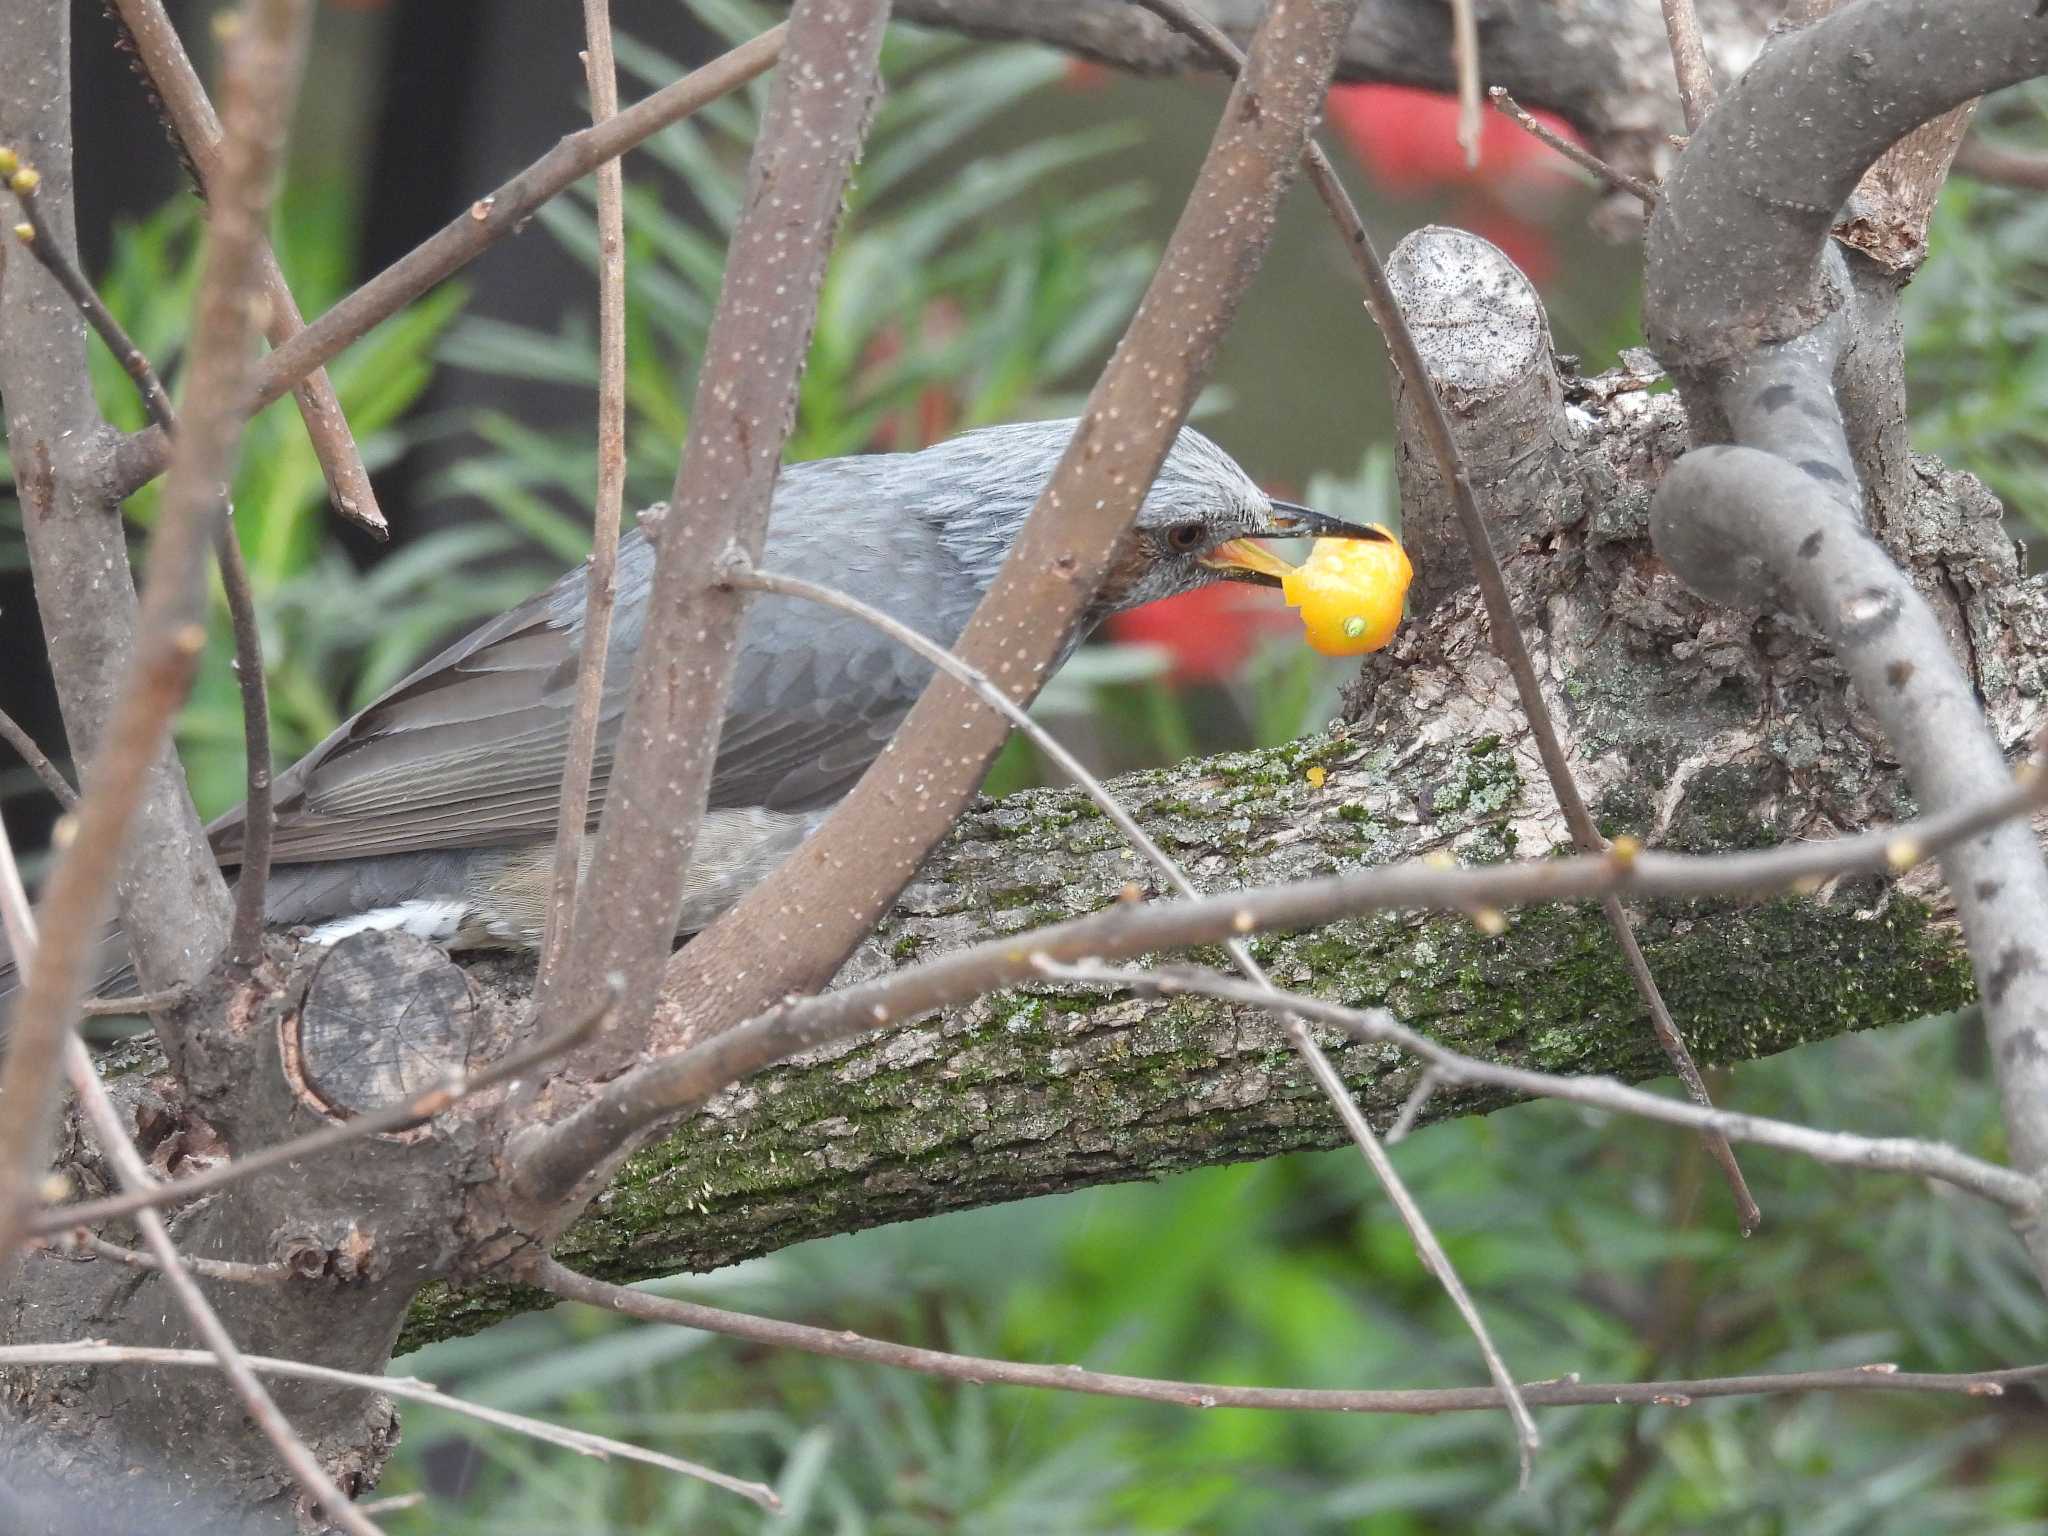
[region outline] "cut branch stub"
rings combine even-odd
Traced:
[[[1464,465],[1501,549],[1547,531],[1567,464],[1569,432],[1546,313],[1534,288],[1503,252],[1482,238],[1454,228],[1430,226],[1406,236],[1390,254],[1387,273],[1436,390],[1451,420]],[[1401,448],[1398,461],[1403,536],[1417,570],[1409,602],[1419,616],[1474,579],[1470,553],[1449,492],[1419,421],[1419,406],[1396,369],[1393,376]]]
[[[347,1116],[408,1100],[468,1066],[474,1052],[478,1013],[467,977],[438,946],[401,932],[369,931],[342,938],[316,961],[301,1005],[285,1024],[306,1088],[327,1112]]]

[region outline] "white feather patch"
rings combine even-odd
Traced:
[[[358,932],[398,930],[429,941],[444,942],[454,937],[470,908],[465,900],[415,899],[330,921],[311,930],[309,937],[312,942],[329,945]]]

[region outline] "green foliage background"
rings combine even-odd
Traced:
[[[397,1533],[779,1533],[1439,1532],[2022,1533],[2048,1531],[2040,1401],[1849,1396],[1547,1411],[1533,1486],[1517,1493],[1507,1427],[1494,1415],[1377,1419],[1205,1412],[941,1385],[560,1309],[427,1350],[395,1367],[501,1407],[563,1419],[772,1482],[786,1501],[778,1517],[646,1467],[588,1461],[415,1407],[384,1492],[431,1491],[425,1506],[387,1520]],[[1756,1239],[1738,1239],[1721,1188],[1691,1139],[1545,1104],[1425,1130],[1396,1152],[1519,1374],[1641,1379],[1895,1361],[1907,1369],[1966,1370],[2039,1358],[2048,1339],[2041,1298],[1996,1214],[1947,1190],[1750,1153],[1744,1160],[1768,1218]],[[1096,1191],[841,1238],[657,1289],[948,1348],[1198,1380],[1417,1387],[1483,1380],[1469,1341],[1362,1167],[1336,1153]],[[792,452],[810,458],[1073,406],[1148,276],[1159,211],[1126,166],[1148,130],[1132,118],[1061,129],[1103,107],[1056,95],[1063,60],[898,30],[889,40],[887,96],[829,278]],[[255,423],[234,498],[263,613],[280,756],[295,757],[448,633],[519,598],[585,549],[591,442],[490,412],[466,423],[417,423],[406,414],[438,364],[593,388],[594,345],[585,305],[542,328],[458,318],[461,290],[445,288],[341,358],[333,376],[374,468],[422,432],[472,428],[481,440],[436,490],[483,498],[499,516],[426,537],[361,571],[329,541],[320,479],[288,402]],[[2048,520],[2040,421],[2048,390],[2042,204],[1961,183],[1944,199],[1931,263],[1909,304],[1918,442],[1983,474],[2017,510]],[[628,208],[631,499],[658,500],[672,474],[762,86],[659,138],[635,164]],[[1832,1043],[1731,1073],[1720,1091],[1746,1108],[1834,1126],[1939,1135],[1990,1157],[2002,1149],[1978,1031],[1967,1016]],[[1113,733],[1158,754],[1290,736],[1328,716],[1332,677],[1289,647],[1259,657],[1226,708],[1163,683],[1157,661],[1113,655],[1071,668],[1056,710],[1096,709]],[[185,199],[123,234],[106,297],[158,362],[174,369],[195,269],[196,215]],[[326,179],[292,183],[277,225],[286,269],[310,313],[344,290],[354,190]],[[180,741],[206,811],[239,797],[239,718],[222,627],[181,727]],[[1387,452],[1348,448],[1310,493],[1334,510],[1392,519]],[[1578,293],[1558,311],[1593,365],[1634,333],[1627,313]],[[596,247],[587,187],[538,222],[588,264]],[[132,427],[141,415],[110,359],[95,355],[110,418]],[[675,63],[625,42],[628,91],[674,77]],[[2000,130],[2039,135],[2037,99],[1998,107]],[[701,13],[734,36],[758,25],[748,11],[706,0]]]

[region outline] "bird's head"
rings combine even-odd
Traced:
[[[1349,523],[1267,496],[1231,457],[1199,431],[1183,428],[1117,552],[1082,628],[1091,627],[1109,614],[1227,579],[1278,587],[1286,565],[1264,549],[1261,540],[1315,537],[1387,539],[1383,531]],[[908,500],[975,577],[977,591],[985,591],[1074,436],[1078,423],[1070,419],[977,428],[914,454],[877,456],[795,469],[821,480],[826,473],[888,475],[892,499]],[[873,493],[850,483],[839,495],[852,501]]]
[[[1265,547],[1266,540],[1329,537],[1386,540],[1385,530],[1350,523],[1265,494],[1230,456],[1193,428],[1180,433],[1113,564],[1097,601],[1103,613],[1126,609],[1223,580],[1248,582],[1277,588],[1289,567]]]

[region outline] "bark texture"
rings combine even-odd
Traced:
[[[1685,132],[1659,9],[1636,0],[1540,0],[1475,0],[1484,81],[1504,87],[1520,101],[1554,110],[1582,130],[1599,156],[1629,172],[1655,177],[1670,158],[1668,135]],[[1210,69],[1211,62],[1197,45],[1125,0],[898,0],[897,18],[983,37],[1040,42],[1136,73],[1168,74]],[[1455,87],[1450,6],[1443,0],[1364,0],[1345,40],[1336,71],[1341,82],[1382,81],[1449,91]],[[1712,64],[1723,77],[1742,72],[1782,7],[1773,0],[1700,0],[1698,7]],[[1243,47],[1264,10],[1263,0],[1196,0],[1195,6]]]
[[[623,1278],[710,1268],[806,1239],[954,1209],[1341,1142],[1342,1132],[1269,1019],[1197,998],[1141,999],[1052,985],[1017,990],[801,1058],[722,1095],[698,1118],[636,1156],[558,1250],[569,1264]],[[1653,391],[1654,371],[1557,379],[1570,447],[1537,506],[1508,509],[1523,535],[1500,549],[1555,714],[1604,831],[1694,852],[1826,837],[1917,811],[1874,721],[1825,647],[1795,619],[1731,615],[1688,594],[1649,549],[1649,495],[1689,436],[1677,396]],[[1569,838],[1470,588],[1451,595],[1366,666],[1338,729],[1276,750],[1228,755],[1118,780],[1115,788],[1206,890],[1270,883],[1442,850],[1470,863],[1569,850]],[[1645,949],[1689,1043],[1704,1063],[1730,1062],[1962,1005],[1974,992],[1949,893],[1929,871],[1902,879],[1838,881],[1811,898],[1660,905],[1638,913]],[[1667,1071],[1597,905],[1516,912],[1497,939],[1456,915],[1381,916],[1251,943],[1282,984],[1345,1003],[1384,1005],[1463,1051],[1558,1071],[1649,1077]],[[1038,791],[976,806],[848,971],[862,976],[977,939],[1094,911],[1149,875],[1080,794]],[[1921,458],[1893,554],[1920,580],[1953,594],[1946,618],[2004,740],[2017,752],[2048,718],[2048,581],[2023,579],[1997,503],[1974,478]],[[470,1329],[533,1300],[501,1287],[424,1295],[408,1324],[408,1343]],[[1389,1123],[1415,1079],[1388,1051],[1328,1040],[1375,1123]],[[1499,1108],[1498,1097],[1437,1094],[1427,1119]],[[524,984],[508,966],[485,986],[510,1001]]]

